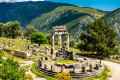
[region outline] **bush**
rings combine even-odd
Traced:
[[[58,73],[54,76],[58,78],[54,80],[69,80],[73,78],[69,76],[71,75],[70,74],[65,72],[61,72],[63,73]]]
[[[13,60],[14,59],[7,59],[3,61],[2,62],[2,66],[0,66],[0,78],[4,80],[24,80],[25,76],[25,70],[20,68],[19,63],[18,62]]]
[[[75,42],[74,48],[79,49],[79,45],[83,42],[80,41],[76,43]]]
[[[75,40],[76,39],[71,39],[69,42],[69,46],[72,47],[74,47],[75,43],[76,43]]]
[[[30,35],[30,39],[32,43],[36,43],[39,44],[40,47],[40,44],[46,44],[48,41],[45,35],[46,34],[44,34],[41,32],[35,32]]]
[[[2,57],[3,55],[1,49],[0,52],[0,62],[1,64],[3,60]]]

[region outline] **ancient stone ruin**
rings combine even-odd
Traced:
[[[21,57],[27,59],[32,55],[26,51],[15,50],[14,53],[15,56]]]
[[[44,57],[41,57],[41,59],[39,59],[39,62],[37,66],[36,65],[36,70],[40,71],[39,72],[49,76],[55,76],[55,74],[57,74],[59,72],[65,72],[69,73],[72,78],[88,78],[99,74],[103,72],[104,68],[104,65],[103,67],[101,61],[99,62],[93,62],[93,63],[88,61],[87,59],[83,57],[84,58],[79,58],[74,56],[72,51],[69,51],[69,34],[66,30],[66,27],[64,26],[57,26],[53,28],[52,37],[51,52],[51,58],[47,57],[48,56]],[[57,34],[58,34],[58,52],[54,53],[54,35]],[[66,34],[66,46],[61,47],[61,36],[62,34]],[[65,63],[61,63],[57,62],[57,63],[55,62],[60,60],[75,61],[75,63],[70,63],[69,61],[69,64]]]
[[[60,56],[58,55],[66,57],[68,56],[67,53],[69,54],[70,53],[71,54],[71,58],[73,53],[74,52],[69,52],[69,35],[68,31],[67,31],[65,26],[57,26],[53,28],[52,37],[51,51],[51,56],[53,59],[54,49],[54,35],[57,34],[58,34],[58,50],[59,50],[57,54],[57,58],[58,57]],[[61,40],[62,42],[61,37],[62,34],[66,34],[66,47],[62,48],[61,45]]]

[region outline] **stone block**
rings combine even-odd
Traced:
[[[85,73],[87,73],[86,67],[84,65],[82,68],[82,72]]]

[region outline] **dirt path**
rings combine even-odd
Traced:
[[[107,66],[108,66],[108,67],[110,70],[112,74],[112,77],[108,80],[120,80],[120,64],[118,64],[116,63],[103,60],[102,59],[102,63]],[[99,59],[86,58],[89,60],[93,60],[96,61],[94,60],[99,61]],[[83,59],[83,56],[75,55],[73,56],[80,58],[82,57]]]
[[[110,70],[112,74],[112,77],[108,80],[120,80],[120,64],[112,62],[106,61],[101,61],[106,65],[107,65]]]
[[[35,62],[31,61],[19,61],[20,63],[24,63],[19,66],[25,66],[30,65],[28,73],[27,71],[26,73],[31,75],[33,78],[33,80],[47,80],[44,78],[40,78],[36,76],[36,75],[31,72],[30,68],[31,68],[33,63]]]

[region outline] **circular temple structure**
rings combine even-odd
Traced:
[[[60,64],[62,63],[57,63],[57,64],[56,66],[55,60],[46,58],[46,61],[45,58],[41,57],[43,58],[39,59],[39,63],[36,67],[36,70],[39,71],[39,72],[44,74],[50,76],[54,77],[56,73],[57,74],[59,72],[66,72],[71,74],[69,75],[73,78],[88,78],[102,73],[104,69],[104,67],[101,63],[101,61],[96,63],[96,62],[91,63],[87,60],[84,60],[84,58],[81,62],[81,59],[78,59],[74,58],[73,60],[77,61],[77,63],[69,64],[64,64],[66,63]],[[49,62],[51,63],[47,63],[47,61]]]
[[[100,62],[90,61],[89,61],[85,58],[80,58],[74,57],[73,52],[74,51],[69,51],[69,34],[66,30],[66,27],[64,26],[60,27],[56,26],[58,27],[54,27],[54,30],[52,34],[52,38],[51,51],[51,58],[47,57],[44,58],[43,56],[40,60],[39,58],[39,63],[36,67],[36,70],[40,71],[39,72],[49,76],[53,76],[54,78],[55,74],[57,74],[59,72],[66,72],[71,74],[69,75],[73,78],[88,78],[99,74],[103,72],[104,68],[105,67],[101,64],[101,60]],[[55,59],[53,56],[54,54],[54,35],[57,34],[58,34],[58,52],[56,52],[55,56],[56,55]],[[65,46],[61,48],[61,34],[66,34],[66,46]],[[72,63],[68,62],[66,63],[67,59],[68,61],[70,60],[74,62],[76,63]],[[66,60],[64,63],[64,61],[61,63],[58,61],[61,60]],[[59,62],[56,62],[57,61]]]

